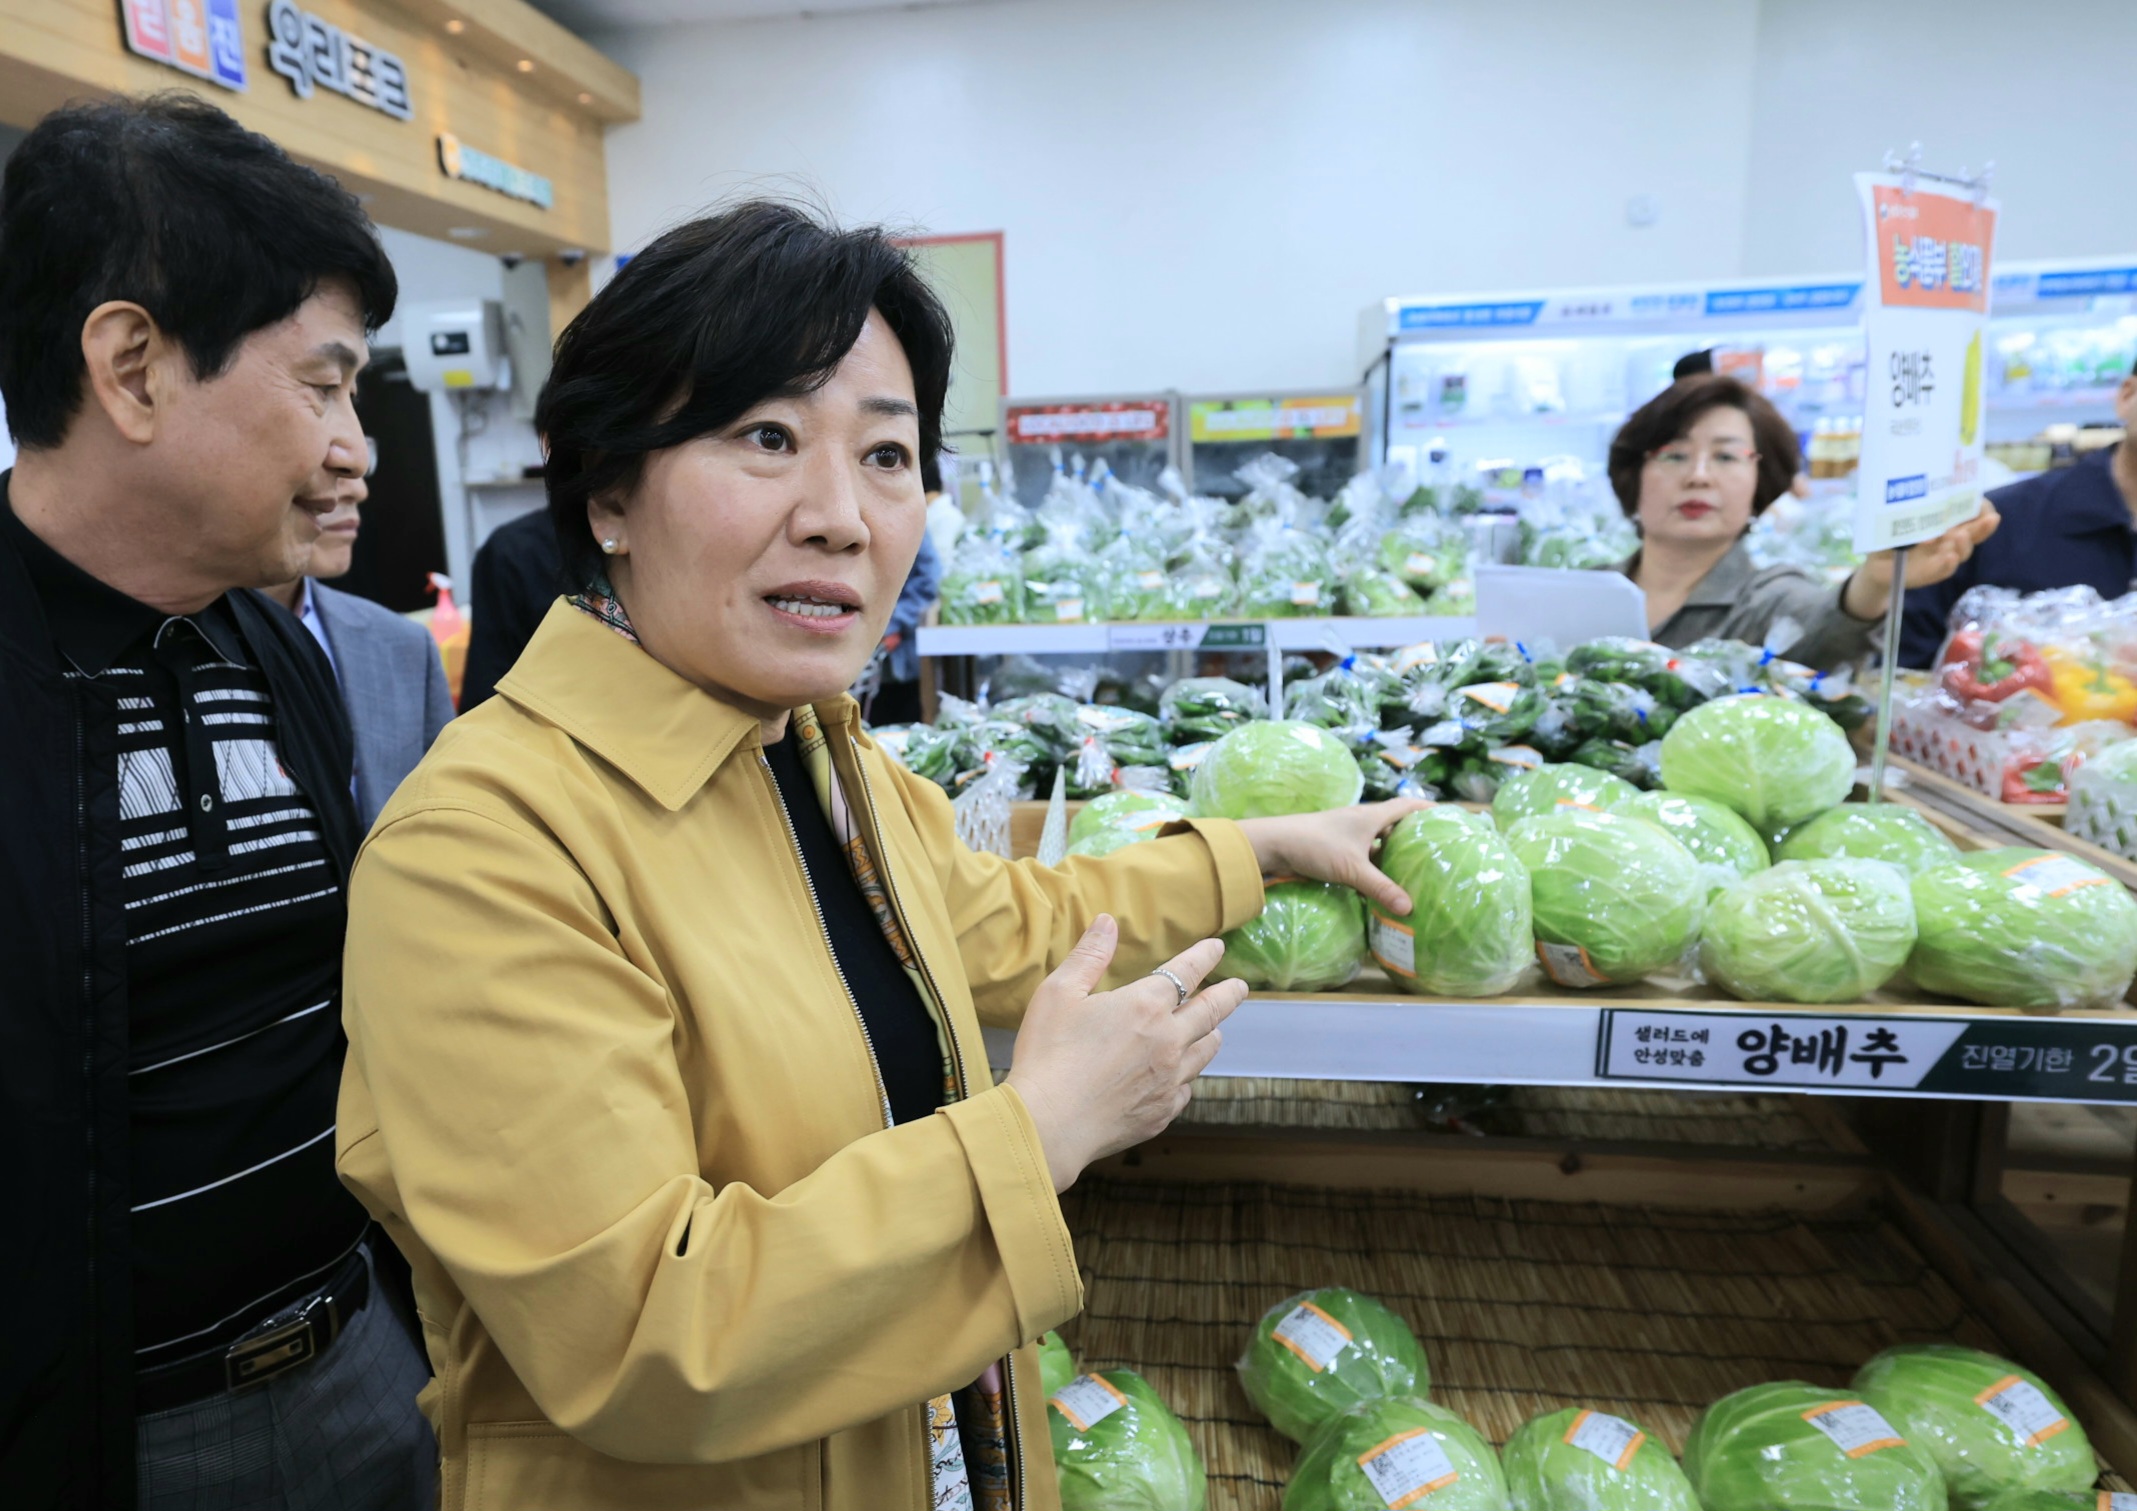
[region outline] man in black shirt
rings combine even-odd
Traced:
[[[498,680],[512,667],[555,600],[567,590],[561,554],[548,510],[539,508],[497,527],[477,551],[472,568],[469,641],[459,703],[460,712],[470,711],[493,694]]]
[[[1960,596],[1971,586],[1990,585],[2030,592],[2087,584],[2109,599],[2137,588],[2137,446],[2127,441],[2092,453],[2072,467],[2047,472],[1989,493],[2003,520],[2000,527],[1951,578],[1939,585],[1907,592],[1900,665],[1931,667],[1946,637],[1950,616]],[[2137,371],[2120,385],[2116,408],[2126,434],[2137,433]]]
[[[0,917],[0,1109],[11,1232],[0,1295],[0,1476],[9,1503],[72,1508],[417,1507],[432,1494],[435,1450],[414,1403],[429,1368],[388,1296],[390,1264],[333,1169],[345,880],[356,842],[349,731],[325,656],[297,622],[248,590],[295,576],[340,492],[359,483],[368,457],[352,399],[369,332],[392,312],[396,280],[368,222],[349,195],[199,100],[173,95],[57,111],[16,147],[0,188],[0,391],[20,455],[0,481]]]

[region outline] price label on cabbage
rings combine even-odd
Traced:
[[[1316,1374],[1325,1370],[1351,1341],[1350,1331],[1325,1311],[1309,1302],[1302,1302],[1277,1324],[1272,1333],[1274,1340],[1297,1356]]]
[[[1078,1431],[1088,1431],[1091,1427],[1127,1404],[1126,1396],[1101,1376],[1085,1374],[1077,1377],[1050,1398],[1050,1402]]]
[[[1358,1457],[1360,1468],[1389,1511],[1403,1511],[1418,1504],[1435,1491],[1457,1482],[1459,1476],[1446,1452],[1428,1428],[1418,1428],[1389,1439]]]
[[[1904,1438],[1872,1407],[1860,1401],[1837,1401],[1803,1413],[1804,1420],[1823,1434],[1848,1458],[1855,1459],[1884,1449],[1905,1446]]]
[[[2137,1511],[2137,1493],[2103,1491],[2098,1492],[2097,1511]]]
[[[1376,914],[1371,916],[1369,930],[1369,949],[1374,958],[1389,972],[1405,977],[1416,977],[1414,931],[1411,927]]]
[[[1626,1471],[1646,1438],[1645,1432],[1624,1419],[1591,1410],[1581,1410],[1563,1438],[1568,1445],[1585,1451],[1619,1471]]]
[[[2006,1377],[1976,1397],[1976,1402],[2005,1425],[2027,1446],[2035,1446],[2068,1429],[2070,1424],[2042,1391],[2016,1375]]]
[[[1598,1080],[1726,1086],[1762,1085],[1881,1094],[1940,1096],[1994,1100],[2047,1100],[2107,1104],[2137,1104],[2137,1024],[2118,1018],[1947,1017],[1908,1012],[1856,1015],[1604,1008],[1600,1013],[1594,1073]]]

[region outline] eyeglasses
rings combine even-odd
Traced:
[[[1682,474],[1692,472],[1699,461],[1704,460],[1713,472],[1726,472],[1755,468],[1760,456],[1756,451],[1725,447],[1704,450],[1688,447],[1672,446],[1650,453],[1647,459],[1650,464],[1667,473]]]

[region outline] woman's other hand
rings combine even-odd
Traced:
[[[1984,499],[1979,515],[1909,549],[1906,584],[1909,589],[1930,586],[1948,580],[1997,529],[2001,519],[1993,504]],[[1894,569],[1894,551],[1873,552],[1849,579],[1843,591],[1842,606],[1851,616],[1868,622],[1882,617],[1889,607]]]
[[[1219,1026],[1248,994],[1245,983],[1231,979],[1197,990],[1224,954],[1221,940],[1205,939],[1165,964],[1191,994],[1183,1004],[1172,981],[1156,973],[1110,992],[1094,991],[1112,962],[1118,941],[1117,924],[1100,914],[1065,960],[1036,991],[1018,1033],[1007,1083],[1017,1088],[1038,1132],[1057,1193],[1067,1190],[1089,1163],[1158,1135],[1186,1107],[1192,1082],[1213,1059],[1221,1043]]]
[[[1397,799],[1311,814],[1241,821],[1238,827],[1248,839],[1265,876],[1292,876],[1340,884],[1351,888],[1396,916],[1408,915],[1412,904],[1406,893],[1374,865],[1373,855],[1378,842],[1403,816],[1431,805],[1422,799]]]

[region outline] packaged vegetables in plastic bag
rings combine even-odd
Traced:
[[[1239,603],[1241,616],[1254,619],[1325,616],[1333,612],[1335,579],[1326,547],[1317,536],[1277,519],[1258,525],[1244,543],[1239,560]]]
[[[1262,1317],[1236,1367],[1246,1396],[1280,1433],[1298,1443],[1310,1443],[1323,1428],[1354,1406],[1391,1396],[1425,1395],[1431,1379],[1426,1354],[1406,1323],[1378,1301],[1347,1288],[1332,1287],[1298,1293],[1276,1303]]]
[[[1919,937],[1907,965],[1908,975],[1924,990],[1986,1005],[2051,1011],[2115,1002],[2125,995],[2137,970],[2137,904],[2123,885],[2074,857],[2056,852],[2015,847],[1969,853],[1913,876],[1912,887]]]
[[[1267,703],[1260,690],[1230,679],[1218,677],[1197,677],[1179,680],[1167,688],[1160,701],[1160,717],[1173,744],[1184,745],[1215,741],[1239,726],[1270,717]]]
[[[1709,978],[1743,1000],[1833,1003],[1861,1001],[1884,985],[1905,964],[1916,938],[1914,909],[1905,874],[1893,865],[1871,859],[1834,858],[1781,862],[1724,887],[1709,900],[1700,949],[1701,966]]]
[[[1512,1511],[1701,1511],[1691,1485],[1667,1447],[1638,1423],[1590,1408],[1568,1408],[1529,1419],[1509,1437],[1500,1453]]]
[[[968,532],[959,542],[940,588],[940,618],[945,625],[997,625],[1023,622],[1025,615],[1023,568],[1019,556],[998,536]]]

